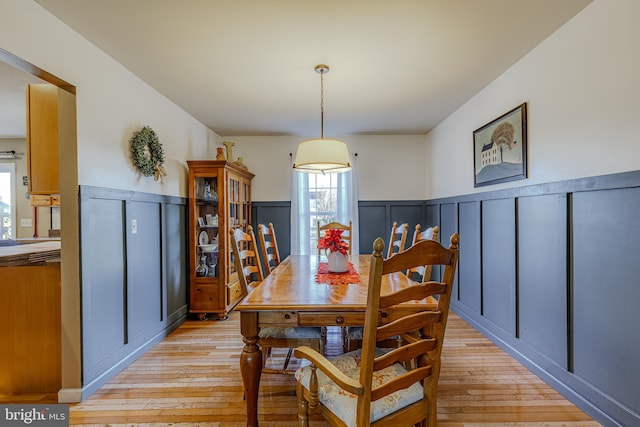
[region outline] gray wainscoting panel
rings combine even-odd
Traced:
[[[516,251],[515,202],[513,198],[482,201],[482,299],[483,315],[512,336],[516,335]]]
[[[461,245],[459,267],[459,298],[452,300],[452,309],[604,426],[640,426],[640,327],[640,224],[640,171],[627,172],[476,193],[425,201],[425,205],[438,205],[440,209],[441,242],[453,228],[448,217],[455,206],[458,210]],[[514,270],[516,296],[515,317],[516,332],[513,336],[495,323],[510,325],[511,307],[491,307],[490,294],[510,291],[492,289],[493,283],[512,284]],[[499,246],[511,247],[515,241],[515,258],[503,258],[505,266],[494,266]],[[506,229],[513,230],[514,220],[516,233],[502,229],[501,224],[508,223]],[[483,312],[476,304],[483,299],[485,304]],[[515,219],[509,214],[515,208]]]
[[[89,395],[127,366],[186,319],[187,284],[186,245],[186,213],[187,199],[97,187],[80,186],[80,231],[81,251],[83,396]],[[132,222],[135,218],[137,233],[132,232]],[[168,226],[167,218],[174,222]],[[170,266],[163,264],[176,263]]]
[[[481,258],[480,219],[480,202],[464,202],[458,204],[459,214],[460,252],[458,270],[459,284],[458,288],[459,294],[459,301],[474,312],[481,313],[481,300],[482,296],[481,271],[480,262]]]
[[[640,409],[640,307],[640,188],[621,189],[576,193],[573,197],[573,249],[574,281],[573,287],[574,373],[638,414]]]
[[[84,379],[92,380],[105,368],[100,363],[108,356],[119,350],[126,344],[125,257],[124,233],[122,227],[124,220],[124,205],[120,200],[88,199],[81,204],[82,228],[81,239],[83,350]]]
[[[291,209],[290,202],[252,202],[253,210],[252,225],[256,230],[258,224],[263,224],[267,226],[270,222],[273,224],[278,245],[279,254],[281,259],[287,258],[291,251]]]
[[[381,237],[385,243],[385,248],[388,244],[388,240],[390,235],[390,228],[387,224],[386,205],[382,204],[374,205],[361,203],[359,207],[359,248],[361,254],[370,254],[373,250],[373,243],[377,237]]]
[[[162,265],[160,213],[160,207],[159,203],[143,202],[126,202],[127,272],[128,320],[129,339],[132,341],[151,337],[160,327],[162,319],[162,282],[161,271]],[[134,233],[133,224],[134,220],[137,225]]]
[[[188,274],[187,261],[188,257],[187,242],[187,209],[186,205],[170,204],[165,206],[165,239],[166,243],[163,247],[165,251],[165,256],[166,310],[166,316],[169,322],[176,321],[175,317],[186,313],[187,307],[187,292]]]
[[[425,214],[424,223],[421,223],[422,230],[423,229],[439,225],[440,221],[439,210],[439,206],[436,204],[429,204],[425,206]],[[442,242],[440,234],[438,240]],[[448,242],[448,237],[444,240]]]
[[[373,243],[377,237],[381,237],[384,241],[386,249],[389,243],[391,229],[393,222],[397,222],[398,224],[407,223],[409,228],[407,240],[409,245],[416,224],[424,221],[424,201],[363,201],[359,203],[359,237],[360,253],[365,254],[370,254],[373,250]]]
[[[423,212],[424,208],[422,203],[414,205],[399,205],[391,206],[390,213],[390,219],[385,244],[388,244],[391,230],[393,222],[397,222],[399,224],[408,223],[408,231],[405,249],[410,246],[415,228],[416,224],[420,224],[423,225]]]
[[[564,369],[568,369],[567,256],[567,196],[563,194],[524,197],[518,198],[518,248],[519,265],[518,278],[519,338],[556,363]]]

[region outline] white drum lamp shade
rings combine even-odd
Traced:
[[[351,170],[350,158],[348,148],[345,142],[333,139],[314,139],[305,141],[299,143],[295,162],[293,167],[301,172],[314,173],[323,173],[327,172],[332,173],[345,172]]]
[[[323,75],[329,71],[329,66],[322,64],[315,66],[315,71],[321,75],[321,138],[317,139],[307,140],[299,143],[293,168],[298,171],[306,173],[332,173],[345,172],[351,170],[350,158],[347,143],[334,139],[324,139],[324,108],[323,85]]]

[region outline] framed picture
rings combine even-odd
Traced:
[[[203,218],[202,217],[198,217],[198,223],[200,227],[204,227],[205,226],[205,222]]]
[[[527,130],[526,103],[523,103],[473,132],[474,158],[474,187],[478,187],[523,179],[527,179]]]

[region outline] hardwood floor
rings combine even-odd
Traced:
[[[227,321],[189,321],[123,371],[84,402],[70,406],[71,426],[242,426],[246,425],[242,383],[239,371],[239,355],[243,346],[239,330],[239,314],[234,312]],[[494,427],[499,426],[540,427],[592,427],[600,425],[467,324],[452,312],[447,328],[439,388],[438,423],[439,427]],[[296,402],[293,376],[266,374],[261,379],[259,417],[262,427],[296,426]],[[328,351],[334,353],[341,351],[338,328],[329,330]],[[310,424],[315,427],[329,426],[317,415]]]

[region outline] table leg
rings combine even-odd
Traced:
[[[240,361],[240,368],[243,381],[247,412],[247,426],[254,427],[258,427],[258,398],[259,386],[263,363],[261,350],[258,344],[258,317],[257,313],[245,312],[241,312],[241,332],[243,336],[244,347],[241,354]]]

